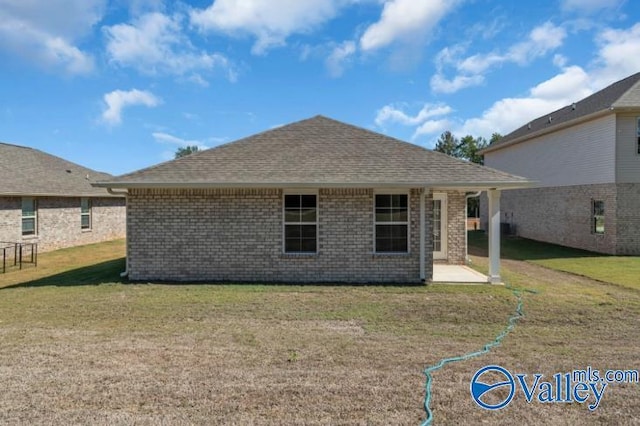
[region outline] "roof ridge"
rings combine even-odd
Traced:
[[[527,179],[465,161],[365,128],[320,115],[308,118],[267,130],[182,158],[169,161],[95,184],[100,187],[123,188],[179,187],[190,188],[217,187],[289,187],[308,186],[312,187],[353,185],[414,187],[452,184],[458,186],[478,184],[502,187],[527,184]]]
[[[170,159],[150,166],[117,176],[119,179],[135,173],[136,174],[143,172],[150,171],[171,163],[175,163],[187,161],[193,161],[193,159],[207,152],[220,149],[231,145],[245,142],[247,139],[256,137],[261,135],[288,127],[293,125],[319,117],[327,118],[320,115],[314,116],[283,125],[267,129],[254,134],[247,135],[235,140],[229,141],[204,150],[193,153],[182,157]]]
[[[628,92],[640,82],[640,72],[637,72],[620,80],[613,82],[601,89],[583,98],[532,119],[510,132],[494,144],[489,146],[483,150],[488,152],[504,146],[508,146],[512,141],[522,138],[527,141],[527,135],[533,135],[545,130],[552,131],[552,129],[561,124],[570,122],[612,108],[614,104],[624,97]],[[618,94],[619,90],[623,90]]]
[[[31,147],[22,145],[19,145],[14,143],[2,142],[0,140],[0,145],[10,146],[13,147],[25,149],[29,149],[42,152],[36,148]]]

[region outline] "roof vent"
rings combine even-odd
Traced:
[[[573,105],[571,106],[572,110],[576,110],[576,104],[575,102],[571,104]]]
[[[528,123],[527,128],[530,130],[532,126],[531,127],[531,123]]]
[[[66,169],[67,174],[68,173],[72,173],[73,172],[69,169]]]
[[[553,116],[549,116],[548,119],[548,123],[551,123],[553,118],[551,117]]]

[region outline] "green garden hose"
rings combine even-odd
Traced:
[[[467,360],[484,354],[489,352],[491,348],[498,346],[510,331],[514,328],[517,321],[524,316],[523,309],[522,291],[537,294],[537,291],[528,289],[519,289],[508,286],[506,288],[511,289],[516,297],[518,302],[515,312],[509,319],[507,325],[497,336],[494,340],[484,345],[482,349],[477,351],[454,357],[447,358],[440,360],[437,364],[427,367],[424,371],[426,378],[425,389],[426,391],[424,403],[424,407],[426,414],[426,419],[420,426],[430,426],[433,419],[433,414],[430,407],[431,397],[432,373],[442,368],[447,364]]]

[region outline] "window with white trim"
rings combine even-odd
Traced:
[[[37,199],[30,197],[23,197],[22,200],[22,236],[33,236],[37,235]]]
[[[597,234],[605,234],[605,224],[604,220],[605,208],[604,201],[598,200],[592,200],[592,233]]]
[[[81,230],[90,230],[92,227],[92,203],[90,198],[81,198],[81,219]]]
[[[408,225],[409,215],[407,194],[375,194],[375,253],[408,253]]]
[[[284,194],[284,253],[317,253],[317,195],[313,194]]]

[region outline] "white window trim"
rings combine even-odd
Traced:
[[[38,200],[34,197],[22,197],[21,202],[21,219],[20,223],[21,227],[21,236],[24,238],[33,238],[38,236]],[[32,234],[25,235],[22,223],[23,219],[31,219],[32,217],[34,220],[34,233]],[[25,216],[22,211],[22,206],[25,200],[33,200],[33,210],[34,214],[31,216]]]
[[[441,249],[440,253],[437,257],[434,250],[434,260],[444,260],[448,259],[448,205],[448,200],[447,193],[437,192],[432,193],[432,200],[441,200],[441,217],[442,227],[445,231],[443,234],[441,231]],[[432,228],[433,226],[433,215],[432,217]]]
[[[319,220],[320,212],[320,203],[319,190],[315,189],[310,190],[306,189],[285,189],[282,193],[281,207],[282,227],[281,231],[282,239],[282,254],[289,256],[315,256],[319,254],[320,250]],[[285,195],[316,195],[316,219],[315,223],[311,222],[295,222],[295,224],[304,225],[316,225],[316,252],[286,252],[286,235],[285,231],[287,223],[286,221],[285,202]]]
[[[411,192],[405,189],[395,189],[375,189],[373,192],[372,206],[373,214],[373,254],[382,256],[389,255],[394,256],[411,254]],[[378,223],[376,220],[376,195],[407,195],[407,222],[382,222],[379,224],[394,225],[407,225],[407,251],[399,252],[378,252],[376,245],[376,227]]]
[[[86,232],[90,232],[93,228],[92,213],[92,199],[88,197],[82,197],[80,201],[80,215],[81,219],[80,222],[81,231]],[[89,220],[89,225],[87,228],[83,228],[82,225],[82,217],[84,216],[88,216]],[[87,200],[88,206],[88,212],[86,213],[82,212],[82,208],[83,200]]]

